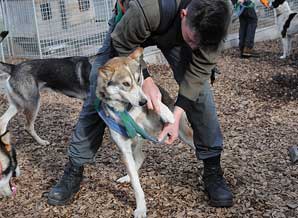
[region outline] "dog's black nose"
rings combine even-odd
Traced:
[[[143,100],[139,102],[139,106],[143,106],[147,104],[147,100],[145,100],[147,99]]]

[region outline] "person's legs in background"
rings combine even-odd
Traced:
[[[247,30],[248,23],[246,18],[242,13],[239,17],[239,24],[240,22],[239,31],[239,45],[240,57],[242,57],[243,51],[245,44],[245,42]]]
[[[258,20],[256,12],[254,8],[246,8],[243,14],[245,17],[247,23],[246,30],[246,34],[243,44],[244,42],[244,46],[242,54],[243,57],[257,57],[259,56],[257,52],[254,51],[254,44],[255,36],[257,25]]]

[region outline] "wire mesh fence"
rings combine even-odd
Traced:
[[[0,26],[1,30],[10,30],[8,38],[2,44],[1,55],[7,57],[39,58],[58,57],[81,55],[85,56],[94,55],[102,43],[106,33],[108,20],[111,15],[115,0],[0,0],[1,11],[0,12]],[[273,11],[266,8],[257,3],[258,24],[258,28],[262,28],[274,25]],[[237,18],[230,28],[230,33],[238,33],[239,24]],[[293,10],[298,9],[298,0],[288,0]]]
[[[102,42],[107,30],[107,22],[112,13],[113,0],[1,0],[1,18],[2,28],[10,31],[9,36],[3,45],[4,49],[4,54],[9,56],[24,57],[41,57],[39,58],[95,54]]]

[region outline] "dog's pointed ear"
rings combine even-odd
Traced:
[[[103,66],[99,68],[98,71],[99,77],[103,79],[104,80],[109,80],[111,76],[111,71],[108,67],[104,66]]]
[[[14,70],[12,69],[16,66],[12,64],[8,64],[0,61],[0,74],[3,72],[9,74]]]
[[[7,132],[2,135],[1,138],[2,143],[5,145],[5,149],[9,152],[11,151],[11,147],[10,134],[8,130]]]
[[[129,55],[130,58],[138,62],[140,62],[141,57],[142,59],[144,49],[140,47],[139,47],[135,49],[134,52]]]

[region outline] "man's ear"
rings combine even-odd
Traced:
[[[130,58],[138,62],[139,64],[141,57],[142,59],[144,49],[140,47],[139,47],[135,49],[134,52],[129,55]]]
[[[5,145],[5,148],[9,153],[11,150],[10,134],[9,131],[8,131],[2,135],[1,138],[2,143]]]

